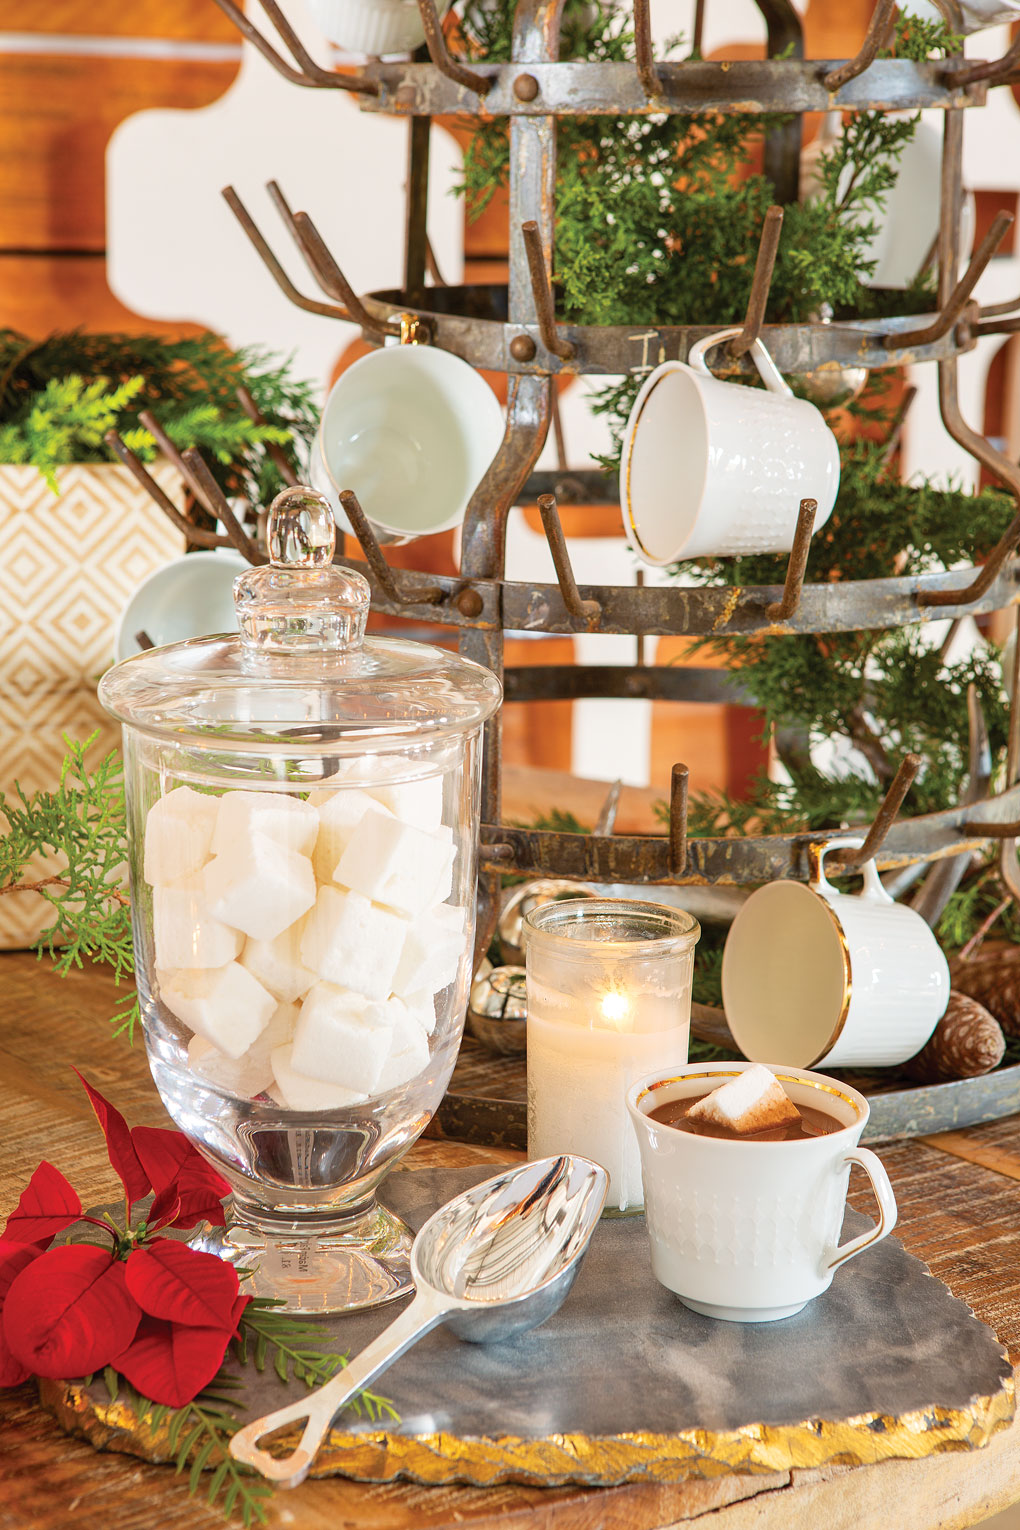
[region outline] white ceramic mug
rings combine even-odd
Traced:
[[[692,1064],[671,1072],[648,1075],[628,1092],[627,1104],[640,1146],[646,1215],[655,1277],[697,1313],[730,1321],[767,1322],[791,1316],[828,1288],[837,1269],[887,1235],[895,1225],[898,1208],[881,1160],[858,1144],[870,1111],[866,1099],[850,1086],[822,1075],[779,1066],[773,1071],[795,1104],[819,1109],[839,1120],[839,1129],[825,1135],[781,1142],[730,1140],[697,1135],[651,1120],[650,1112],[671,1100],[706,1093],[751,1065],[735,1062]],[[839,1246],[850,1170],[856,1164],[868,1174],[880,1208],[879,1223],[855,1239]]]
[[[667,361],[653,371],[643,385],[629,417],[622,454],[622,508],[625,529],[645,563],[662,567],[687,558],[788,552],[792,546],[802,498],[817,500],[816,530],[826,522],[836,500],[840,471],[838,444],[816,406],[794,396],[759,339],[751,351],[765,391],[713,378],[705,357],[711,349],[741,332],[730,328],[701,340],[691,349],[687,362]]]
[[[406,539],[452,529],[461,523],[469,501],[500,446],[504,431],[503,413],[495,394],[478,371],[453,354],[423,344],[410,343],[383,347],[360,358],[340,375],[330,392],[322,416],[318,442],[324,465],[337,490],[353,489],[368,519],[394,536]]]
[[[417,0],[309,0],[309,8],[316,23],[329,41],[348,52],[377,56],[414,51],[425,41],[425,33]],[[437,10],[441,19],[448,8],[449,0],[439,0]]]
[[[927,20],[944,20],[952,30],[958,33],[970,34],[992,26],[1020,21],[1020,0],[933,0],[901,0],[898,9],[904,14],[917,16]]]
[[[115,653],[118,661],[140,652],[136,634],[143,631],[156,647],[196,637],[234,631],[238,628],[232,588],[235,578],[250,567],[247,560],[232,547],[189,553],[171,561],[150,575],[137,587],[118,619],[115,637]]]
[[[949,965],[930,928],[915,911],[895,902],[883,887],[873,859],[860,868],[865,884],[860,894],[839,893],[824,877],[824,859],[829,850],[862,845],[861,837],[843,836],[808,847],[813,871],[809,884],[778,880],[755,891],[736,916],[727,939],[722,963],[722,993],[727,1022],[740,1050],[753,1062],[789,1061],[792,1065],[893,1066],[915,1055],[927,1042],[947,1006],[950,988]]]

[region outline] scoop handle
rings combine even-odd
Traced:
[[[245,1426],[230,1438],[229,1450],[234,1459],[249,1465],[278,1486],[292,1488],[303,1482],[337,1414],[350,1400],[427,1332],[439,1324],[451,1309],[434,1291],[418,1292],[409,1306],[375,1339],[357,1357],[322,1386],[294,1404],[283,1407]],[[260,1437],[302,1419],[307,1421],[298,1447],[286,1457],[276,1457],[258,1446]]]

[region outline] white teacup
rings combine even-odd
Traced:
[[[651,1120],[650,1112],[671,1100],[706,1093],[752,1065],[726,1062],[689,1065],[671,1072],[648,1075],[628,1092],[627,1104],[640,1146],[647,1223],[656,1278],[695,1312],[729,1321],[768,1322],[791,1316],[829,1287],[836,1269],[886,1236],[895,1225],[898,1208],[881,1160],[857,1145],[869,1115],[868,1101],[852,1087],[825,1076],[782,1066],[773,1070],[795,1104],[811,1106],[836,1118],[841,1126],[827,1135],[775,1142],[729,1140],[697,1135]],[[854,1164],[866,1170],[881,1209],[877,1225],[839,1247],[850,1169]]]
[[[1020,21],[1020,0],[933,0],[903,0],[898,8],[905,14],[918,16],[928,20],[944,20],[952,30],[958,33],[970,34],[992,26]]]
[[[802,498],[817,500],[816,530],[826,522],[836,500],[840,471],[838,444],[817,407],[794,396],[759,339],[751,351],[765,391],[713,378],[706,361],[706,352],[741,332],[730,328],[706,338],[692,348],[687,362],[667,361],[655,369],[645,381],[629,417],[622,454],[622,503],[624,526],[645,563],[662,567],[687,558],[788,552],[792,546]]]
[[[913,1056],[926,1044],[948,1004],[950,985],[948,963],[930,928],[915,911],[895,902],[883,888],[873,859],[861,868],[865,885],[859,894],[840,893],[825,879],[824,855],[840,846],[860,847],[862,838],[843,836],[809,847],[813,874],[808,884],[779,880],[756,890],[737,914],[727,939],[722,964],[723,1002],[729,1027],[742,1053],[754,1062],[788,1059],[795,1065],[893,1066]]]
[[[114,645],[118,662],[141,651],[135,635],[142,631],[156,647],[196,637],[234,631],[238,626],[232,588],[237,575],[248,570],[248,561],[232,547],[194,552],[176,558],[151,574],[137,587],[118,619]]]
[[[337,489],[353,489],[368,519],[394,536],[406,539],[452,529],[462,522],[470,498],[499,448],[504,433],[503,410],[487,382],[472,366],[448,352],[414,343],[383,347],[364,356],[343,372],[330,391],[322,416],[318,442],[326,470]]]
[[[316,23],[329,41],[348,52],[377,56],[414,51],[425,41],[425,33],[417,0],[309,0],[309,8]],[[441,18],[448,8],[449,0],[439,0],[437,12]]]

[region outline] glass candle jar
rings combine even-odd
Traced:
[[[443,1096],[457,1054],[466,1008],[473,940],[481,726],[499,703],[500,684],[487,670],[427,645],[364,637],[370,591],[362,575],[332,563],[335,528],[327,501],[312,490],[292,489],[277,497],[268,515],[270,566],[248,569],[234,582],[240,634],[200,639],[138,654],[113,668],[100,684],[100,700],[123,725],[136,972],[146,1046],[155,1083],[172,1118],[230,1182],[235,1193],[226,1231],[203,1244],[256,1272],[251,1290],[283,1299],[289,1310],[344,1310],[387,1301],[410,1287],[408,1229],[373,1199],[382,1177],[417,1138]]]
[[[643,1200],[638,1143],[626,1109],[626,1091],[646,1072],[685,1065],[688,1055],[694,949],[701,932],[697,919],[682,910],[650,903],[609,899],[578,899],[539,906],[526,915],[528,1139],[529,1158],[573,1152],[598,1161],[611,1175],[607,1205],[621,1211],[641,1208]]]

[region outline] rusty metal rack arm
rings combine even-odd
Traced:
[[[815,499],[805,498],[800,503],[793,544],[788,563],[783,595],[780,600],[770,603],[766,609],[766,614],[771,622],[784,622],[794,615],[800,603],[818,505]]]
[[[831,859],[844,867],[854,868],[873,858],[882,847],[898,815],[903,802],[920,768],[922,760],[918,754],[908,754],[903,759],[888,789],[862,845],[857,848],[844,847],[833,852]]]
[[[266,241],[243,203],[233,187],[228,185],[221,193],[268,270],[285,296],[298,307],[305,311],[326,317],[348,320],[349,316],[345,310],[307,297],[298,291]]]
[[[974,254],[964,275],[956,285],[934,321],[926,327],[904,334],[888,335],[884,343],[892,349],[932,343],[949,332],[962,316],[976,284],[1014,220],[1012,213],[1000,212]]]
[[[900,445],[908,416],[917,396],[917,387],[910,384],[904,391],[890,425],[889,432],[881,448],[882,476],[887,469]]]
[[[864,41],[856,56],[825,75],[824,83],[829,92],[835,92],[859,76],[873,63],[884,40],[895,9],[895,0],[879,0],[868,27]]]
[[[222,523],[226,533],[235,548],[252,565],[264,565],[269,561],[237,520],[226,497],[197,449],[191,448],[180,455],[181,471],[187,473],[189,483],[193,484],[196,493],[211,515]]]
[[[368,564],[373,574],[389,600],[399,606],[414,604],[437,604],[443,600],[445,592],[441,586],[434,585],[403,591],[398,588],[369,521],[354,492],[346,489],[339,491],[339,498]]]
[[[980,306],[979,317],[983,320],[1014,314],[1020,306],[1020,293],[1016,297],[999,303]]]
[[[483,97],[489,92],[493,82],[489,77],[469,68],[453,58],[448,49],[440,18],[434,0],[417,0],[425,37],[426,46],[432,63],[439,72],[455,83]]]
[[[687,861],[687,833],[689,770],[685,764],[677,763],[672,766],[671,779],[669,832],[668,840],[669,850],[669,868],[672,876],[679,877],[685,873]]]
[[[231,546],[231,538],[196,526],[184,517],[158,483],[154,480],[138,457],[126,444],[116,430],[110,429],[104,436],[104,440],[175,528],[179,531],[193,544],[208,549]]]
[[[541,235],[537,223],[533,220],[527,220],[521,227],[540,333],[544,345],[548,351],[563,360],[570,360],[575,354],[575,347],[572,342],[560,337],[557,330],[553,291],[543,252]]]
[[[554,495],[547,494],[539,497],[538,506],[564,604],[573,620],[590,631],[597,630],[601,615],[601,603],[592,599],[582,599],[575,580]]]
[[[655,64],[652,44],[649,0],[633,0],[634,29],[636,65],[641,87],[648,99],[656,99],[662,96],[662,82]]]
[[[749,298],[742,331],[729,342],[728,351],[731,356],[739,357],[751,350],[759,336],[764,321],[774,267],[781,236],[784,215],[782,206],[772,205],[766,212],[759,243]]]
[[[377,82],[357,75],[347,75],[324,69],[313,60],[280,10],[273,0],[261,0],[262,7],[297,62],[298,68],[288,63],[256,27],[233,0],[215,0],[216,4],[242,35],[278,73],[290,82],[304,87],[336,89],[366,95],[377,95],[380,88]]]
[[[983,81],[989,88],[1005,83],[1012,72],[1020,63],[1020,33],[1003,56],[997,60],[976,62],[969,67],[955,68],[947,72],[954,84],[968,86]]]
[[[369,314],[332,255],[310,216],[304,210],[293,214],[292,224],[295,238],[324,291],[343,303],[348,317],[369,333],[381,339],[384,335],[399,333],[399,323],[378,319]]]

